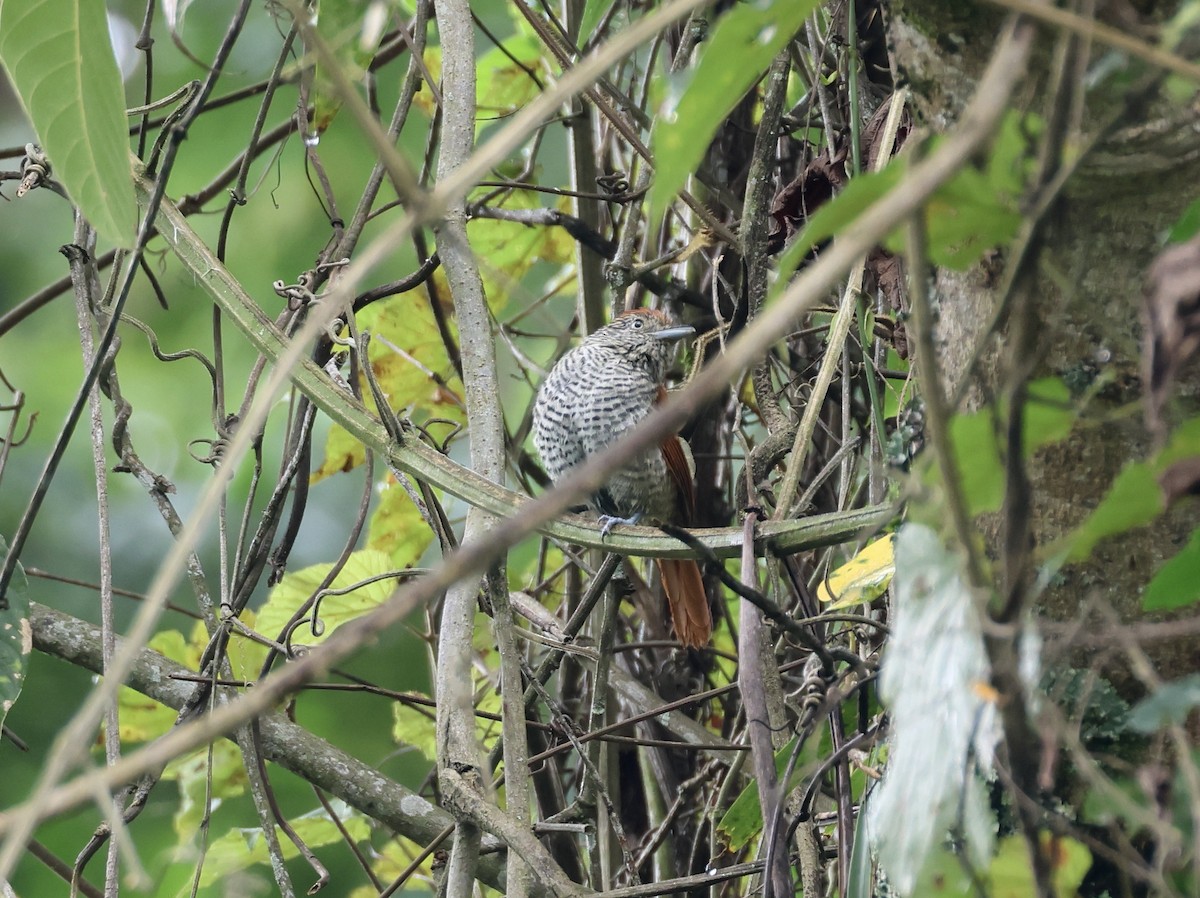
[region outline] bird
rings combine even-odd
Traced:
[[[660,310],[638,309],[619,314],[609,325],[599,328],[558,360],[539,389],[532,412],[533,443],[551,480],[558,482],[590,457],[601,452],[643,421],[666,396],[665,378],[677,341],[696,333]],[[689,526],[694,522],[696,499],[690,452],[682,438],[673,434],[662,440],[660,445],[637,455],[612,474],[588,504],[600,514],[606,533],[613,523],[634,523],[643,519]],[[698,648],[709,644],[713,621],[699,565],[695,559],[657,559],[675,633],[684,646]]]

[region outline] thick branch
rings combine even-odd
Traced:
[[[466,577],[450,587],[443,606],[437,650],[437,759],[443,798],[458,820],[445,891],[448,898],[470,898],[478,859],[480,816],[451,800],[450,784],[466,780],[483,787],[477,796],[479,806],[499,815],[484,775],[483,753],[475,729],[471,672],[475,613],[479,584]],[[447,204],[442,221],[436,227],[439,248],[462,338],[459,345],[466,404],[472,470],[486,480],[502,484],[507,451],[490,315],[477,262],[472,253],[467,233],[465,197],[456,194]],[[437,171],[438,183],[448,180],[469,161],[474,146],[476,93],[474,28],[467,0],[439,0],[435,10],[443,51],[442,90],[442,129]],[[511,701],[506,701],[503,718],[504,748],[512,827],[521,831],[529,827],[529,780],[523,708],[514,720]],[[506,700],[521,696],[512,615],[508,602],[502,558],[496,558],[485,577],[495,610],[495,626],[500,649],[502,693]],[[496,519],[476,506],[468,511],[464,540],[484,539]],[[509,888],[516,898],[526,898],[533,870],[517,861],[511,866]]]
[[[277,713],[267,713],[258,718],[265,757],[333,795],[402,836],[425,846],[453,822],[451,816],[409,789]],[[34,648],[97,674],[102,672],[103,660],[101,630],[91,624],[38,603],[32,603],[30,618]],[[153,651],[141,651],[125,684],[163,705],[180,710],[194,693],[193,672]],[[504,891],[504,863],[494,854],[483,857],[479,871],[482,880]]]
[[[301,359],[291,373],[294,384],[331,418],[370,449],[385,455],[392,466],[502,518],[516,514],[529,499],[480,476],[416,439],[400,444],[392,443],[379,420],[339,388],[328,376],[308,359]],[[288,347],[288,340],[202,241],[176,207],[164,199],[160,214],[172,227],[162,229],[165,239],[226,315],[258,351],[276,363]],[[863,531],[879,527],[891,517],[891,509],[882,507],[814,517],[801,521],[767,522],[759,526],[757,553],[789,554],[847,541]],[[540,532],[568,543],[643,557],[697,557],[693,551],[652,527],[619,527],[603,538],[600,526],[579,516],[540,525]],[[693,534],[721,558],[741,555],[741,528],[694,530]],[[150,185],[139,181],[139,193],[144,197]]]

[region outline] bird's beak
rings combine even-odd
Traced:
[[[656,340],[668,342],[673,342],[688,337],[693,336],[696,332],[694,327],[686,325],[680,325],[656,331],[651,336]]]

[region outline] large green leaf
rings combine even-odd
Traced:
[[[752,780],[744,788],[717,824],[717,829],[728,850],[739,851],[761,832],[764,824],[757,781]],[[789,760],[795,749],[795,738],[775,753],[776,775],[782,777],[786,771]]]
[[[388,555],[378,551],[367,549],[353,552],[322,598],[319,614],[320,626],[315,634],[310,625],[304,624],[293,633],[296,642],[311,645],[321,643],[341,625],[373,611],[390,596],[394,588],[394,578],[385,576],[394,570]],[[330,570],[330,564],[317,564],[285,576],[272,591],[257,617],[256,627],[259,632],[273,639],[280,636],[284,627],[295,611],[312,595]]]
[[[678,103],[673,117],[659,122],[653,134],[655,178],[650,197],[651,210],[662,210],[699,164],[720,124],[802,26],[805,18],[816,5],[815,0],[758,0],[736,5],[719,19],[689,85]]]
[[[32,641],[29,617],[29,599],[26,579],[22,568],[18,564],[6,592],[7,608],[0,610],[0,723],[2,723],[21,691],[25,677]],[[0,536],[0,564],[4,561],[8,552],[7,542]]]
[[[266,842],[261,828],[233,828],[212,842],[208,849],[200,879],[201,888],[207,888],[219,880],[255,865],[265,865],[271,863]],[[293,829],[308,847],[317,848],[341,842],[347,837],[355,843],[365,842],[370,836],[370,823],[363,815],[348,808],[340,802],[335,802],[334,806],[341,825],[340,829],[327,811],[321,809],[290,820]],[[279,843],[284,859],[289,860],[298,856],[299,852],[292,840],[279,831]],[[239,893],[236,887],[226,894]]]
[[[1147,611],[1174,610],[1200,601],[1200,528],[1193,531],[1189,542],[1181,551],[1163,564],[1148,585],[1143,596],[1143,608]]]
[[[1095,509],[1063,542],[1067,561],[1078,561],[1087,558],[1098,543],[1103,539],[1149,523],[1165,510],[1166,502],[1156,479],[1160,473],[1175,462],[1200,453],[1200,418],[1192,418],[1181,425],[1170,438],[1166,447],[1151,461],[1130,463],[1118,474],[1108,492]]]
[[[1141,700],[1133,709],[1129,718],[1129,724],[1132,729],[1145,734],[1152,734],[1168,724],[1184,724],[1193,709],[1200,705],[1200,674],[1192,674],[1181,679],[1163,684],[1150,696]]]
[[[950,423],[949,430],[960,473],[960,485],[971,516],[1000,509],[1004,498],[1005,472],[998,443],[997,428],[993,410],[986,409],[970,414],[956,416]],[[1024,408],[1024,457],[1029,458],[1040,448],[1064,439],[1070,432],[1075,422],[1077,411],[1071,406],[1068,388],[1058,378],[1046,378],[1030,383],[1028,400]],[[927,479],[931,483],[941,475],[932,465],[928,470]]]
[[[324,133],[342,106],[343,98],[329,69],[331,65],[338,66],[351,83],[360,81],[373,59],[383,29],[366,30],[364,23],[370,4],[365,0],[319,0],[315,17],[317,31],[334,57],[330,61],[318,56],[315,61],[312,94],[313,113],[312,126],[317,133]]]
[[[104,0],[0,0],[0,57],[52,165],[53,177],[60,182],[81,212],[103,239],[126,249],[134,243],[136,213],[122,83],[110,41]]]

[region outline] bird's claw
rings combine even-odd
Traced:
[[[638,523],[641,518],[641,514],[636,514],[627,518],[614,515],[601,515],[598,520],[601,525],[601,540],[605,539],[615,525],[620,524],[633,525]]]

